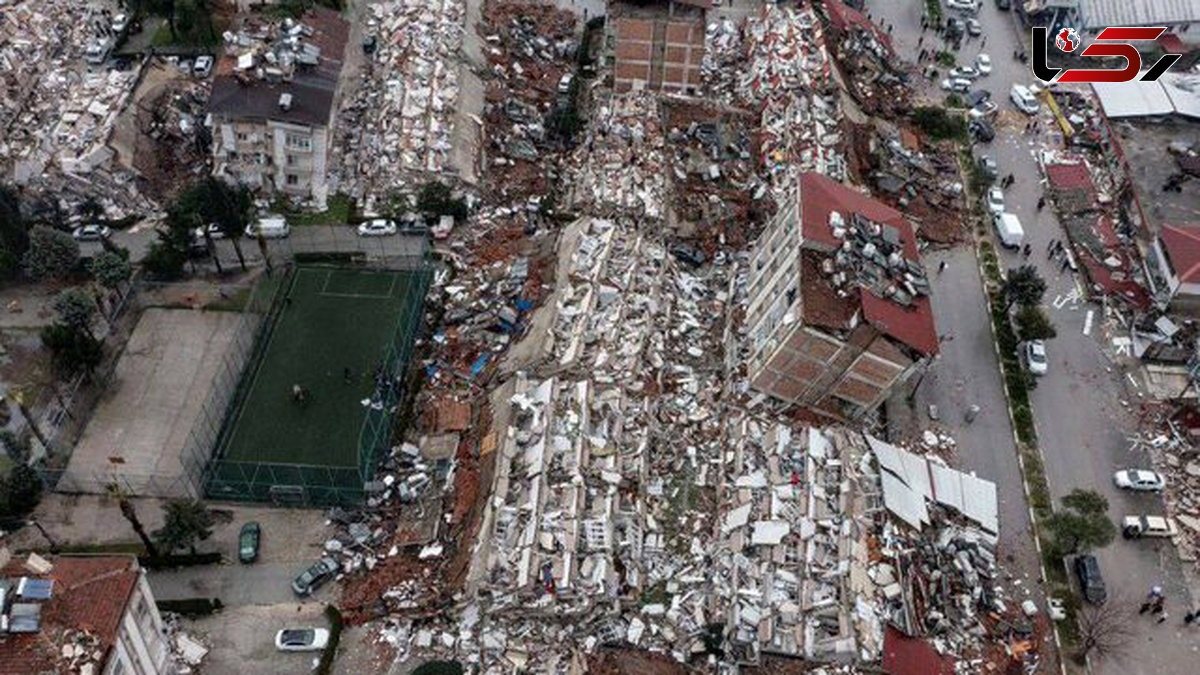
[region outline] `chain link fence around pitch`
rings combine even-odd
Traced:
[[[368,407],[359,435],[357,446],[357,466],[345,467],[229,459],[224,454],[236,429],[238,412],[249,398],[254,370],[266,353],[272,328],[288,291],[289,282],[286,278],[260,300],[267,307],[264,311],[247,312],[247,321],[253,332],[251,348],[232,350],[223,374],[189,440],[189,447],[185,454],[196,459],[207,458],[201,471],[205,495],[215,499],[262,502],[285,506],[353,505],[362,502],[369,482],[373,479],[378,460],[389,448],[398,405],[403,398],[402,386],[423,311],[424,298],[432,277],[432,271],[425,256],[407,256],[387,260],[385,265],[360,265],[355,267],[410,274],[403,295],[404,309],[393,327],[381,368],[392,386],[381,387],[377,404]],[[293,274],[295,268],[287,267],[287,274]]]

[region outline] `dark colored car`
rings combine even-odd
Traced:
[[[305,596],[309,595],[330,579],[339,569],[337,562],[331,558],[323,558],[307,569],[292,582],[292,589],[298,596]]]
[[[240,531],[239,539],[238,556],[241,563],[252,563],[256,561],[259,553],[261,534],[261,528],[258,523],[252,521],[243,525]]]
[[[1103,605],[1107,599],[1106,585],[1102,577],[1097,559],[1092,554],[1079,555],[1075,560],[1075,571],[1080,583],[1082,593],[1085,600],[1093,605]]]
[[[1001,10],[1006,11],[1010,10],[1012,5],[1011,0],[996,0],[995,4],[997,8]]]
[[[969,125],[969,130],[975,138],[977,140],[984,143],[990,143],[995,137],[995,132],[991,125],[982,120],[974,120]]]

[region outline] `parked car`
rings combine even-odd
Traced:
[[[1023,112],[1030,115],[1036,115],[1040,106],[1035,96],[1028,87],[1018,84],[1014,84],[1010,91],[1010,97],[1016,107]]]
[[[1044,341],[1040,340],[1035,340],[1025,343],[1025,359],[1027,368],[1030,373],[1039,376],[1045,375],[1048,371],[1048,364]]]
[[[962,66],[949,70],[948,77],[952,79],[958,78],[963,79],[973,80],[979,77],[980,75],[979,71],[972,66]]]
[[[969,36],[980,36],[982,33],[982,27],[979,21],[974,18],[968,18],[966,21],[966,30]]]
[[[992,126],[986,120],[981,118],[978,119],[972,118],[968,125],[968,130],[977,141],[984,143],[990,143],[995,137],[995,132]]]
[[[327,646],[329,638],[329,630],[321,628],[287,628],[277,632],[275,639],[276,648],[280,651],[298,652],[323,650]]]
[[[214,62],[213,56],[208,55],[201,55],[196,58],[192,68],[192,74],[198,78],[207,78],[211,73]]]
[[[569,93],[575,76],[571,73],[565,73],[560,79],[557,88],[558,93],[564,95]]]
[[[993,101],[985,101],[973,107],[968,112],[968,116],[973,120],[983,120],[991,117],[996,114],[998,110],[998,106]]]
[[[245,235],[249,238],[256,238],[260,236],[267,239],[276,238],[285,238],[290,235],[290,226],[284,218],[279,216],[269,216],[259,219],[258,221],[247,226],[245,230]]]
[[[74,229],[72,235],[75,240],[87,242],[92,241],[98,241],[110,237],[111,231],[109,227],[99,224],[88,224]]]
[[[1102,605],[1107,599],[1106,585],[1102,577],[1097,559],[1092,554],[1079,555],[1075,560],[1075,571],[1080,583],[1081,590],[1084,598],[1087,602],[1097,605]]]
[[[950,17],[946,19],[945,30],[945,36],[947,39],[952,41],[962,35],[965,30],[965,25],[962,20],[956,17]]]
[[[1113,480],[1116,487],[1133,491],[1156,492],[1163,490],[1165,482],[1162,476],[1156,472],[1148,470],[1128,469],[1115,472]]]
[[[970,88],[971,84],[970,80],[966,79],[946,78],[941,83],[941,88],[950,92],[963,93],[967,92]]]
[[[363,237],[382,236],[388,236],[396,234],[398,230],[396,223],[394,221],[386,219],[374,219],[363,222],[357,228],[358,235]]]
[[[986,203],[989,213],[994,214],[1003,213],[1005,209],[1004,200],[1004,195],[1002,189],[996,186],[994,186],[988,189],[986,199]]]
[[[1010,10],[1012,6],[1011,0],[996,0],[995,3],[996,6],[999,10],[1006,11]]]
[[[210,238],[216,240],[224,239],[226,235],[216,223],[210,223],[206,228],[202,227],[198,227],[193,230],[193,239],[204,243],[206,229]]]
[[[94,39],[89,42],[86,47],[84,56],[85,62],[91,65],[101,65],[106,61],[112,48],[112,41],[107,37],[102,39]]]
[[[979,8],[978,0],[946,0],[946,5],[949,9],[953,9],[963,11],[974,12],[978,10]]]
[[[292,583],[292,589],[297,596],[308,596],[330,579],[339,569],[338,563],[331,558],[326,557],[318,561],[296,577]]]
[[[129,26],[128,15],[124,13],[119,13],[113,16],[110,26],[111,32],[116,35],[121,33]]]
[[[256,561],[259,553],[261,534],[261,526],[256,522],[252,521],[244,524],[241,529],[239,535],[239,540],[238,555],[240,562],[248,564]]]
[[[989,55],[985,53],[981,53],[976,56],[975,67],[981,76],[990,74],[992,70],[992,63]]]
[[[1178,535],[1178,529],[1173,519],[1161,516],[1130,515],[1125,517],[1122,522],[1122,534],[1125,539],[1134,539],[1147,537],[1170,538]]]

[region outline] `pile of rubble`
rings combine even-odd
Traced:
[[[853,135],[850,156],[861,168],[860,172],[870,180],[874,193],[883,201],[920,222],[920,235],[925,239],[942,243],[951,243],[961,238],[963,233],[963,212],[967,205],[956,150],[952,147],[927,147],[921,141],[918,132],[877,118],[872,125],[864,125]]]
[[[371,4],[365,30],[368,42],[375,46],[352,96],[344,101],[338,113],[337,136],[330,164],[340,191],[356,196],[385,194],[408,183],[412,173],[449,171],[455,110],[459,89],[458,53],[464,36],[466,7],[463,0],[386,0]]]
[[[549,5],[502,1],[487,3],[483,11],[485,41],[489,46],[487,57],[493,78],[489,83],[484,119],[487,139],[491,147],[488,157],[491,166],[501,168],[489,176],[489,194],[507,204],[530,198],[536,202],[548,193],[557,173],[560,152],[565,141],[557,131],[546,127],[555,114],[564,115],[576,103],[571,100],[571,91],[559,91],[560,84],[573,67],[577,44],[575,37],[576,17],[572,12]]]
[[[132,164],[142,178],[142,192],[163,204],[182,185],[209,170],[211,131],[204,123],[211,84],[208,79],[179,79],[168,84],[150,99],[142,101],[135,109],[135,122],[141,136],[133,153]]]
[[[112,150],[107,146],[116,120],[128,102],[139,76],[140,64],[129,70],[88,70],[82,57],[92,28],[88,18],[92,10],[78,3],[61,0],[42,2],[22,2],[4,11],[0,27],[0,76],[4,92],[0,106],[0,169],[16,183],[64,197],[87,195],[98,199],[111,217],[120,218],[141,206],[131,174],[111,170]]]
[[[617,209],[627,213],[657,219],[664,218],[665,177],[664,136],[660,122],[658,98],[652,93],[643,91],[617,95],[597,102],[586,143],[577,148],[570,161],[574,174],[572,182],[572,204],[576,208],[595,213],[605,213]]]

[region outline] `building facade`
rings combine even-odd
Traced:
[[[330,131],[350,25],[335,12],[317,7],[290,28],[280,25],[263,40],[235,48],[218,61],[209,107],[213,128],[213,175],[268,194],[282,194],[298,200],[311,200],[322,209],[329,195],[327,165]]]
[[[710,4],[710,0],[687,0],[637,4],[622,2],[609,2],[606,43],[609,63],[613,72],[613,89],[618,92],[641,90],[663,91],[695,95],[701,86],[701,65],[705,48],[705,16]]]
[[[143,571],[134,556],[60,557],[48,560],[33,554],[15,557],[0,552],[0,559],[9,558],[0,569],[0,603],[3,607],[0,635],[0,675],[45,675],[89,670],[104,675],[173,675],[177,672],[164,626]]]
[[[929,285],[917,254],[915,233],[902,214],[873,199],[818,173],[802,174],[794,201],[783,206],[755,244],[751,260],[749,303],[747,313],[750,383],[754,389],[836,419],[855,419],[872,410],[937,352],[938,342],[929,295]]]

